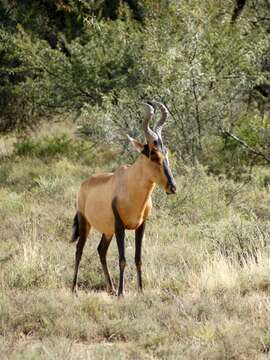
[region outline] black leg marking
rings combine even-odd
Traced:
[[[105,277],[107,286],[107,289],[108,293],[114,294],[115,292],[115,290],[109,273],[106,260],[107,251],[111,242],[111,239],[113,238],[108,239],[106,238],[104,234],[103,234],[100,242],[98,247],[98,251],[101,263]]]
[[[84,247],[90,228],[90,226],[82,214],[78,213],[78,221],[79,235],[79,239],[76,246],[75,263],[74,275],[72,289],[73,292],[76,292],[77,288],[77,279],[79,266]]]
[[[144,234],[145,228],[145,222],[144,222],[136,229],[135,234],[135,261],[137,272],[137,283],[138,289],[141,293],[142,291],[142,283],[141,264],[142,266],[141,257],[141,252],[142,242]]]
[[[125,230],[124,225],[119,215],[116,205],[116,197],[112,202],[112,208],[115,218],[115,234],[117,242],[118,249],[119,255],[119,263],[120,273],[118,291],[117,295],[119,297],[123,296],[124,290],[124,272],[126,264],[125,253]]]

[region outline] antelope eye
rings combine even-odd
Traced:
[[[153,143],[156,147],[158,144],[158,143],[155,139]]]

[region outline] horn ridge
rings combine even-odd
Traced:
[[[153,118],[154,114],[154,108],[150,103],[146,102],[144,103],[143,103],[147,108],[147,110],[144,121],[143,126],[146,138],[148,142],[153,142],[151,141],[157,140],[158,137],[156,133],[152,130],[151,129],[149,125],[150,120]]]
[[[166,121],[169,114],[169,112],[165,105],[163,103],[153,100],[152,103],[156,105],[160,108],[161,114],[161,116],[159,120],[154,127],[153,131],[154,130],[161,138],[161,134],[163,126]]]

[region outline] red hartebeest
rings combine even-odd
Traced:
[[[126,229],[135,230],[135,261],[137,272],[138,289],[142,292],[141,259],[141,248],[145,225],[145,220],[149,217],[152,206],[151,195],[156,183],[164,188],[168,194],[174,194],[176,190],[176,185],[169,166],[167,150],[163,144],[161,135],[162,127],[168,116],[168,110],[162,103],[154,102],[161,109],[161,117],[152,131],[148,125],[154,114],[154,107],[147,103],[147,111],[144,123],[144,131],[148,143],[144,145],[128,136],[130,141],[140,154],[134,164],[122,166],[113,173],[100,173],[94,175],[82,183],[78,194],[77,205],[77,212],[74,219],[72,241],[77,241],[75,261],[75,268],[72,291],[76,291],[78,270],[85,242],[91,228],[97,229],[102,235],[98,250],[107,285],[108,292],[114,292],[113,284],[107,267],[106,258],[107,251],[113,236],[115,233],[119,254],[119,260],[120,274],[118,290],[118,297],[123,296],[124,286],[124,270],[126,265],[124,236]]]

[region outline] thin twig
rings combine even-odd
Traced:
[[[264,154],[264,153],[257,149],[255,149],[249,146],[246,142],[235,135],[231,133],[228,131],[223,131],[222,134],[226,137],[230,137],[236,141],[244,147],[251,153],[261,157],[268,163],[270,164],[270,158]]]

